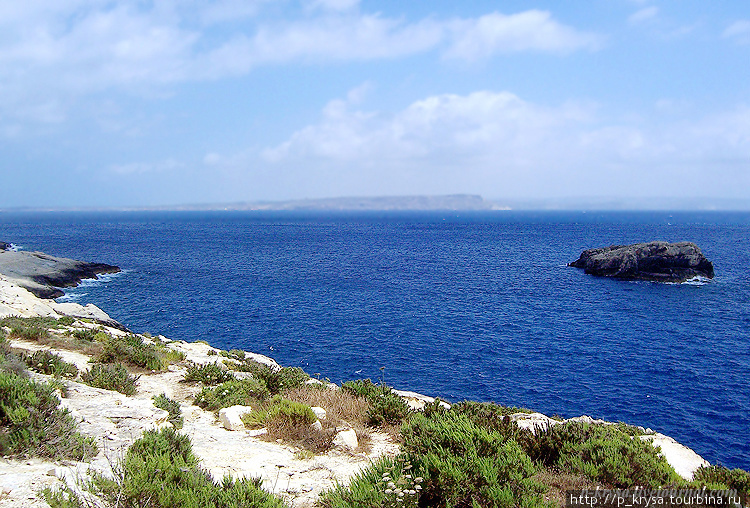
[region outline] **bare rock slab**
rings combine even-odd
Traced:
[[[40,252],[15,251],[2,249],[0,253],[0,272],[19,285],[32,293],[39,298],[50,299],[57,298],[64,295],[60,288],[77,286],[84,279],[96,278],[100,274],[115,273],[120,272],[120,267],[101,263],[93,263],[51,256]]]

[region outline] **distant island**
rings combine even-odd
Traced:
[[[440,195],[352,196],[279,200],[268,200],[202,203],[178,203],[155,205],[113,206],[62,206],[58,207],[38,206],[0,208],[0,212],[116,211],[408,211],[602,211],[750,211],[750,200],[703,198],[667,198],[587,197],[547,198],[529,198],[517,197],[488,199],[476,194],[458,194]]]
[[[491,201],[485,200],[481,195],[463,194],[454,194],[450,195],[420,195],[402,196],[342,197],[277,201],[261,201],[229,203],[200,204],[158,207],[152,209],[191,211],[189,210],[223,210],[250,211],[254,210],[285,211],[389,211],[412,210],[416,211],[443,210],[468,211],[493,210],[509,210],[510,208]]]

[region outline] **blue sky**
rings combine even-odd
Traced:
[[[239,0],[27,0],[0,2],[0,207],[138,206],[352,196],[473,193],[500,200],[655,198],[750,200],[750,7],[746,0],[724,1],[597,0],[562,2],[495,1]]]

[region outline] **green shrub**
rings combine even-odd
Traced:
[[[144,343],[140,337],[129,334],[124,336],[108,336],[103,341],[103,348],[100,354],[96,357],[95,361],[101,363],[110,363],[121,362],[155,371],[163,370],[166,366],[163,360],[163,356],[154,345]]]
[[[236,379],[232,373],[218,364],[213,362],[201,365],[193,363],[188,367],[184,380],[188,382],[199,382],[210,386]]]
[[[67,458],[75,460],[83,460],[94,456],[97,452],[93,439],[83,436],[77,432],[75,422],[66,409],[59,408],[59,400],[54,393],[56,386],[50,383],[41,383],[7,372],[0,372],[0,455],[8,455],[17,457],[34,456],[49,458]]]
[[[660,454],[660,450],[647,441],[629,435],[612,426],[583,424],[584,429],[588,430],[589,434],[584,441],[576,444],[571,442],[562,448],[557,465],[562,469],[581,473],[593,480],[618,488],[629,488],[635,486],[656,487],[681,483],[681,479],[674,470]]]
[[[394,393],[390,387],[384,384],[379,385],[372,383],[370,379],[345,382],[341,389],[358,397],[365,398],[371,404],[367,412],[368,424],[376,426],[387,424],[398,424],[411,413],[408,404],[400,397]]]
[[[474,502],[480,506],[533,506],[543,504],[541,494],[547,489],[532,479],[537,470],[531,459],[514,439],[508,440],[498,432],[477,426],[465,415],[449,412],[428,418],[421,414],[414,415],[401,430],[404,441],[403,449],[414,465],[418,474],[424,478],[424,496],[437,501],[436,506],[472,506]]]
[[[304,404],[284,399],[281,399],[278,403],[274,404],[268,411],[267,418],[269,420],[279,419],[293,426],[302,425],[310,425],[318,420],[310,407]]]
[[[739,469],[734,469],[730,470],[724,466],[716,465],[710,466],[702,466],[695,471],[693,481],[691,485],[696,488],[700,488],[704,487],[714,489],[735,489],[742,499],[743,506],[750,506],[750,472]]]
[[[183,418],[181,412],[181,408],[178,402],[167,397],[163,392],[162,394],[152,397],[154,405],[158,408],[168,411],[169,415],[169,421],[175,429],[181,429],[183,426]]]
[[[69,334],[78,340],[85,342],[94,342],[98,333],[102,333],[97,330],[90,328],[77,328],[68,332]]]
[[[237,405],[252,405],[267,399],[269,395],[268,389],[264,383],[254,378],[249,379],[228,381],[220,384],[212,388],[208,387],[204,387],[200,393],[196,396],[194,403],[204,409],[212,411],[217,411],[222,408]]]
[[[73,379],[78,375],[78,370],[76,366],[63,360],[59,355],[48,350],[41,350],[24,356],[24,360],[26,364],[30,369],[44,374]]]
[[[35,325],[29,326],[13,326],[9,334],[9,337],[30,341],[37,342],[43,341],[48,339],[51,337],[47,328],[42,327]]]
[[[94,364],[89,371],[83,373],[81,377],[83,382],[94,387],[117,391],[126,395],[134,395],[136,392],[136,384],[138,377],[131,375],[122,363],[116,363],[114,364]]]
[[[342,384],[341,389],[356,396],[365,398],[369,400],[378,394],[378,385],[374,384],[370,379],[363,379],[359,380],[348,381]]]
[[[276,395],[271,400],[259,404],[249,413],[242,416],[243,423],[249,428],[256,428],[265,426],[267,429],[266,440],[281,440],[289,444],[299,446],[311,452],[323,452],[329,450],[332,446],[335,430],[330,428],[323,428],[319,430],[311,426],[317,419],[310,406],[299,402],[283,399],[280,395]]]
[[[394,507],[416,508],[418,499],[422,491],[422,478],[413,474],[410,465],[404,461],[403,456],[394,458],[383,456],[378,459],[369,467],[360,471],[351,478],[347,486],[339,485],[333,489],[322,493],[318,504],[319,508],[371,508]],[[396,488],[407,491],[407,487],[410,492],[399,498]]]
[[[245,360],[246,355],[245,351],[240,350],[236,349],[231,349],[233,350],[225,351],[223,350],[219,352],[220,355],[241,362]]]
[[[255,378],[263,381],[268,388],[271,394],[277,394],[281,393],[285,390],[292,389],[301,386],[309,379],[309,375],[302,369],[298,367],[283,367],[279,369],[274,369],[269,366],[248,358],[238,365],[230,366],[240,371],[251,373]]]
[[[399,424],[411,413],[408,404],[399,396],[392,392],[390,388],[385,385],[381,385],[380,393],[370,399],[370,407],[367,412],[368,422],[371,425],[377,426],[385,424]]]
[[[0,319],[0,327],[19,328],[41,328],[45,329],[54,328],[58,328],[65,322],[51,317],[31,317],[25,318],[13,316]]]
[[[57,320],[57,324],[59,325],[66,326],[70,326],[74,324],[76,319],[70,316],[63,316]]]
[[[51,508],[87,508],[87,506],[72,489],[66,486],[65,487],[54,489],[46,487],[40,491],[40,495]]]
[[[28,374],[25,362],[14,353],[9,346],[4,338],[0,338],[0,372],[10,373],[22,377],[28,377]]]
[[[219,485],[215,484],[208,473],[200,468],[192,450],[189,438],[168,428],[160,431],[146,431],[143,436],[130,447],[120,468],[118,476],[115,480],[100,477],[97,482],[98,494],[112,505],[129,508],[283,508],[283,501],[260,489],[259,481],[246,479],[233,480],[227,477]]]

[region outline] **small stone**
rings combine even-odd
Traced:
[[[353,429],[347,429],[337,433],[333,440],[333,447],[346,451],[355,451],[358,447],[358,439],[356,433]]]
[[[311,408],[313,412],[319,420],[325,420],[327,417],[327,413],[325,409],[321,407],[313,406]]]
[[[252,407],[248,406],[237,405],[221,409],[219,412],[219,419],[225,429],[232,431],[245,431],[245,426],[241,419],[242,415],[252,412]]]
[[[320,421],[318,420],[316,420],[311,426],[312,429],[318,432],[322,431],[322,425]]]

